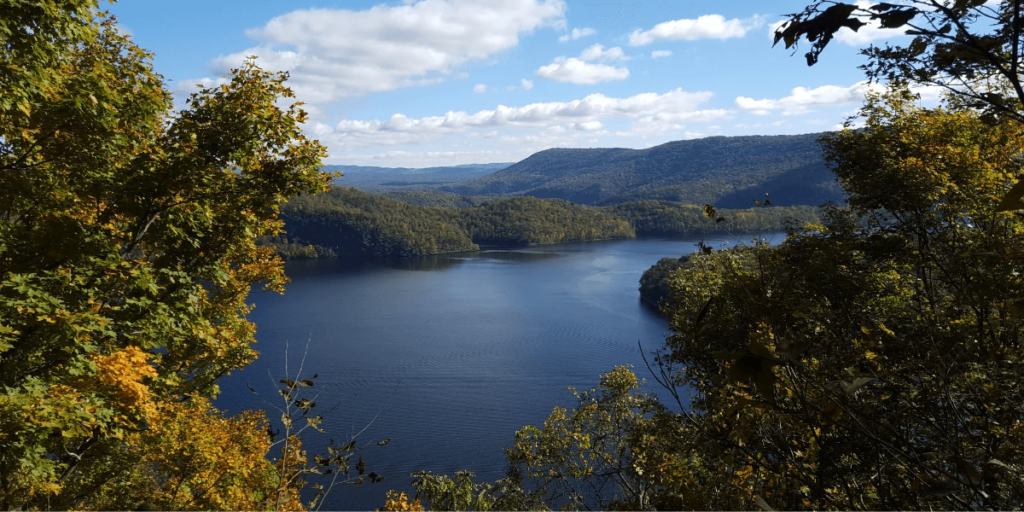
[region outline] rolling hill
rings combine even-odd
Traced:
[[[768,193],[775,205],[817,205],[830,200],[841,200],[841,190],[833,175],[825,166],[817,140],[819,133],[787,136],[754,136],[718,137],[672,142],[641,150],[617,148],[591,149],[551,149],[539,152],[519,162],[487,175],[431,188],[440,192],[482,196],[526,196],[564,199],[578,204],[605,205],[644,199],[664,200],[695,204],[709,203],[728,208],[746,208]]]

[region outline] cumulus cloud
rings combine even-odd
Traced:
[[[601,44],[595,44],[585,49],[578,58],[557,57],[552,64],[540,67],[536,72],[537,76],[557,81],[588,85],[608,81],[623,80],[629,77],[629,72],[627,68],[589,62],[596,60],[609,61],[622,60],[629,60],[620,47],[605,49]]]
[[[608,81],[623,80],[629,77],[629,72],[628,68],[618,68],[610,65],[589,63],[580,59],[559,57],[551,64],[539,68],[536,72],[537,76],[561,82],[566,82],[589,85]]]
[[[758,16],[743,20],[737,18],[726,20],[723,16],[716,14],[700,16],[696,19],[682,19],[660,23],[648,31],[637,30],[630,34],[630,46],[640,46],[649,44],[659,40],[673,40],[726,39],[743,37],[749,30],[759,27],[764,23],[762,17]]]
[[[204,88],[214,88],[228,83],[229,79],[225,77],[220,77],[215,79],[203,77],[205,78],[191,79],[187,79],[180,81],[175,85],[174,90],[181,93],[186,97],[192,93],[195,93]]]
[[[617,118],[636,119],[648,124],[663,124],[716,119],[729,115],[725,110],[702,110],[697,108],[712,97],[712,92],[688,92],[678,88],[662,94],[644,93],[624,98],[609,97],[602,94],[591,94],[583,98],[567,102],[540,102],[517,107],[500,105],[492,110],[482,110],[472,114],[462,111],[449,111],[445,115],[413,118],[397,113],[386,120],[344,120],[333,126],[317,124],[312,131],[335,152],[373,146],[419,143],[440,138],[450,134],[511,128],[537,128],[559,130],[559,124],[564,129],[593,132],[603,129],[603,120]]]
[[[575,28],[569,33],[559,37],[559,42],[567,42],[571,40],[575,40],[591,35],[596,34],[596,30],[589,28],[585,28],[581,29]]]
[[[867,92],[883,93],[887,87],[880,84],[861,81],[847,87],[828,85],[822,86],[812,89],[797,87],[792,90],[790,95],[779,99],[755,99],[741,96],[736,98],[735,104],[738,109],[747,111],[757,115],[765,115],[780,109],[783,115],[797,115],[810,112],[813,107],[857,103],[862,103]],[[912,86],[911,91],[919,95],[922,101],[929,103],[935,103],[946,89],[938,86]]]
[[[473,88],[473,92],[476,93],[483,93],[487,91],[487,86],[486,84],[478,83],[480,84],[476,84]]]
[[[534,85],[533,81],[524,78],[522,79],[521,80],[521,86],[523,90],[528,90],[533,89]]]
[[[620,47],[615,47],[605,50],[601,44],[595,44],[582,51],[580,57],[583,61],[604,60],[630,60],[630,57],[626,56]]]
[[[792,115],[806,113],[814,106],[836,105],[863,101],[864,95],[870,90],[882,91],[881,86],[862,81],[847,87],[827,85],[811,89],[800,87],[793,88],[789,96],[778,99],[764,99],[756,100],[752,98],[741,96],[736,98],[735,102],[736,108],[760,115],[764,115],[776,110],[781,110],[783,115]]]
[[[667,50],[655,50],[657,51],[652,51],[651,56],[652,59],[663,58],[668,57],[672,55],[672,52]]]
[[[471,0],[422,0],[404,5],[381,5],[358,11],[343,9],[302,9],[276,17],[263,26],[247,31],[246,35],[260,44],[254,47],[215,59],[213,64],[218,73],[239,66],[247,56],[256,55],[261,68],[290,72],[289,86],[295,90],[300,100],[312,103],[326,103],[364,94],[438,82],[467,62],[482,60],[518,45],[520,36],[545,26],[559,28],[564,26],[566,5],[563,0],[510,0],[482,3]]]

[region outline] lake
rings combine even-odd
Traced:
[[[359,442],[392,441],[385,446],[372,445],[362,452],[368,469],[385,477],[383,483],[335,487],[323,509],[374,509],[382,506],[388,488],[412,493],[410,473],[419,470],[450,474],[469,469],[488,482],[504,476],[504,448],[512,443],[515,431],[527,424],[541,424],[554,406],[574,407],[570,386],[589,390],[598,383],[599,375],[620,364],[632,365],[639,377],[649,377],[637,342],[648,351],[660,348],[667,333],[667,322],[640,304],[637,288],[641,273],[662,258],[692,253],[699,238],[674,240],[644,239],[483,250],[479,252],[416,258],[356,262],[327,259],[289,262],[286,271],[292,280],[285,294],[253,293],[249,299],[257,305],[249,317],[257,326],[259,361],[223,379],[217,406],[232,413],[251,408],[265,408],[272,419],[281,416],[270,408],[282,405],[273,384],[287,375],[294,378],[307,344],[302,379],[318,375],[314,389],[326,436],[314,432],[303,438],[310,455],[322,452],[330,438],[343,442],[365,428]],[[703,238],[711,246],[735,245],[736,239],[724,236]],[[248,391],[250,383],[270,405]],[[772,243],[780,242],[785,234],[773,235]]]

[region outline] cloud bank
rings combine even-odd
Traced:
[[[307,9],[294,11],[274,18],[262,27],[248,30],[246,35],[260,44],[254,47],[215,59],[213,63],[215,71],[222,73],[241,64],[247,56],[257,55],[259,65],[265,69],[290,72],[289,84],[303,102],[328,103],[351,97],[406,87],[436,83],[467,62],[483,60],[518,45],[520,36],[543,27],[564,27],[566,6],[563,0],[498,0],[484,4],[468,0],[422,0],[408,5],[380,5],[361,11],[342,9]]]
[[[611,97],[596,93],[569,102],[540,102],[517,107],[498,105],[494,110],[481,110],[472,114],[464,111],[450,111],[443,115],[411,118],[397,112],[386,120],[344,120],[333,126],[318,123],[312,130],[315,135],[331,145],[332,150],[350,150],[376,146],[383,146],[425,142],[447,135],[475,130],[471,135],[486,137],[486,130],[498,130],[512,128],[539,128],[558,131],[563,130],[596,131],[603,128],[602,120],[618,118],[635,119],[635,125],[644,127],[646,133],[676,127],[676,123],[687,121],[705,121],[729,116],[726,110],[702,110],[697,108],[714,96],[711,92],[688,92],[679,88],[663,93],[643,93],[623,98]]]

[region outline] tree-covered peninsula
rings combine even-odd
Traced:
[[[628,223],[601,209],[577,205],[561,200],[522,197],[490,200],[478,205],[465,208],[447,208],[414,205],[381,195],[372,194],[346,187],[335,187],[326,193],[297,196],[282,206],[282,216],[286,224],[287,238],[265,238],[264,243],[275,245],[283,256],[302,257],[335,254],[341,256],[410,256],[479,250],[479,244],[512,245],[522,246],[602,239],[631,238],[636,234]]]
[[[340,256],[409,256],[478,250],[477,246],[461,226],[453,222],[445,209],[415,206],[400,201],[346,187],[334,187],[327,192],[313,195],[297,195],[282,206],[281,217],[285,221],[287,236],[294,243],[328,249]]]
[[[719,210],[720,222],[705,216],[701,207],[668,201],[637,201],[606,207],[578,205],[564,200],[527,197],[492,198],[429,192],[392,192],[385,195],[373,194],[347,187],[335,187],[326,193],[296,196],[281,207],[286,233],[262,239],[262,243],[274,246],[281,256],[288,258],[347,256],[413,256],[478,250],[480,244],[522,246],[650,236],[683,236],[708,233],[739,233],[779,231],[817,221],[817,208],[808,206]]]

